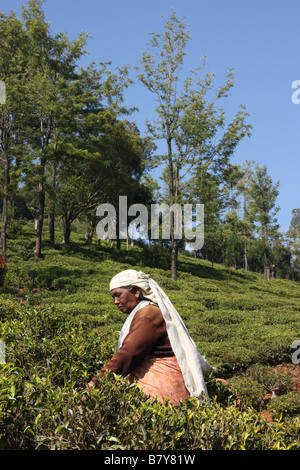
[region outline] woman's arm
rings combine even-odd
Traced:
[[[107,370],[123,376],[127,376],[150,352],[166,333],[165,321],[163,321],[161,313],[158,321],[157,307],[154,307],[155,311],[145,307],[136,313],[132,321],[129,333],[125,338],[121,347],[104,367],[99,372],[96,378],[95,376],[90,383],[91,387],[97,383],[99,378],[102,378]]]

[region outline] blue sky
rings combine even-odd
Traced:
[[[222,104],[228,117],[232,117],[242,103],[250,114],[249,121],[253,126],[252,137],[241,142],[232,161],[238,163],[248,160],[255,160],[260,166],[266,165],[273,182],[280,181],[279,207],[278,219],[282,231],[288,230],[292,209],[300,207],[299,179],[300,175],[300,104],[292,103],[292,83],[300,78],[300,0],[104,0],[46,0],[42,8],[54,34],[61,31],[67,32],[70,39],[75,39],[82,30],[92,35],[87,44],[88,53],[80,64],[85,65],[92,61],[99,62],[112,61],[112,67],[127,65],[138,65],[143,51],[150,38],[149,32],[163,32],[164,22],[162,15],[170,17],[172,7],[179,18],[185,18],[185,22],[190,25],[191,40],[186,49],[187,56],[184,63],[183,78],[200,65],[202,55],[206,55],[208,72],[214,73],[216,86],[222,84],[229,66],[234,70],[235,84],[230,96]],[[143,134],[145,119],[155,119],[155,99],[142,85],[134,84],[126,94],[126,105],[139,107],[139,112],[131,116]],[[1,0],[0,10],[8,14],[13,8],[19,18],[24,0]]]

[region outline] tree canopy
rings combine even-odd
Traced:
[[[155,97],[156,119],[147,122],[147,133],[143,137],[132,118],[136,103],[125,104],[124,93],[133,83],[131,71],[135,68],[127,65],[113,70],[110,63],[91,63],[85,67],[80,66],[88,38],[87,33],[82,33],[72,42],[65,33],[53,34],[44,14],[41,0],[31,0],[23,8],[21,18],[17,18],[14,12],[0,16],[0,79],[6,90],[5,102],[0,104],[0,194],[2,219],[0,245],[2,257],[7,260],[6,239],[15,223],[35,222],[36,237],[32,256],[41,257],[46,220],[48,223],[50,244],[56,242],[56,226],[62,227],[62,243],[69,244],[74,223],[78,223],[87,237],[88,244],[92,242],[97,222],[96,207],[108,202],[118,208],[119,196],[126,196],[129,204],[141,203],[150,209],[151,203],[166,203],[170,208],[187,204],[204,204],[204,246],[193,255],[230,266],[264,272],[266,279],[273,275],[297,279],[299,275],[299,209],[293,211],[290,229],[287,234],[280,233],[276,218],[279,182],[273,183],[265,166],[261,167],[255,162],[234,163],[235,150],[243,138],[251,138],[251,126],[246,108],[241,105],[231,119],[227,118],[226,107],[234,82],[233,72],[229,68],[222,85],[215,89],[213,74],[205,73],[205,58],[185,77],[184,66],[187,44],[191,39],[188,26],[172,12],[161,33],[150,33],[150,40],[142,56],[136,79]],[[161,245],[170,251],[170,269],[172,278],[176,280],[178,250],[189,250],[187,236],[176,237],[176,213],[170,210],[170,240],[152,240],[149,229],[149,245]],[[166,148],[157,153],[156,141],[161,141]],[[153,168],[161,169],[161,178],[154,177]],[[122,244],[117,233],[117,247]]]

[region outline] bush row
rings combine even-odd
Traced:
[[[264,420],[257,409],[249,405],[246,410],[238,406],[234,389],[228,389],[215,380],[214,376],[206,377],[211,399],[210,403],[203,405],[192,399],[177,407],[148,400],[137,387],[119,376],[110,374],[102,382],[101,388],[88,392],[85,387],[88,380],[114,352],[112,346],[116,341],[116,335],[107,327],[94,328],[83,317],[67,316],[54,307],[30,307],[10,302],[2,302],[2,316],[0,338],[6,342],[7,363],[0,366],[0,439],[2,449],[121,449],[125,450],[160,449],[212,450],[223,449],[300,449],[300,444],[296,437],[300,429],[298,420],[292,420],[288,423],[279,422],[271,425]],[[4,322],[3,311],[7,307]]]

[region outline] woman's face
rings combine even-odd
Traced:
[[[140,293],[138,289],[135,288],[130,291],[128,289],[124,288],[118,288],[111,290],[111,294],[114,300],[114,305],[115,305],[124,313],[130,313],[136,306],[139,302],[139,298],[138,298]]]

